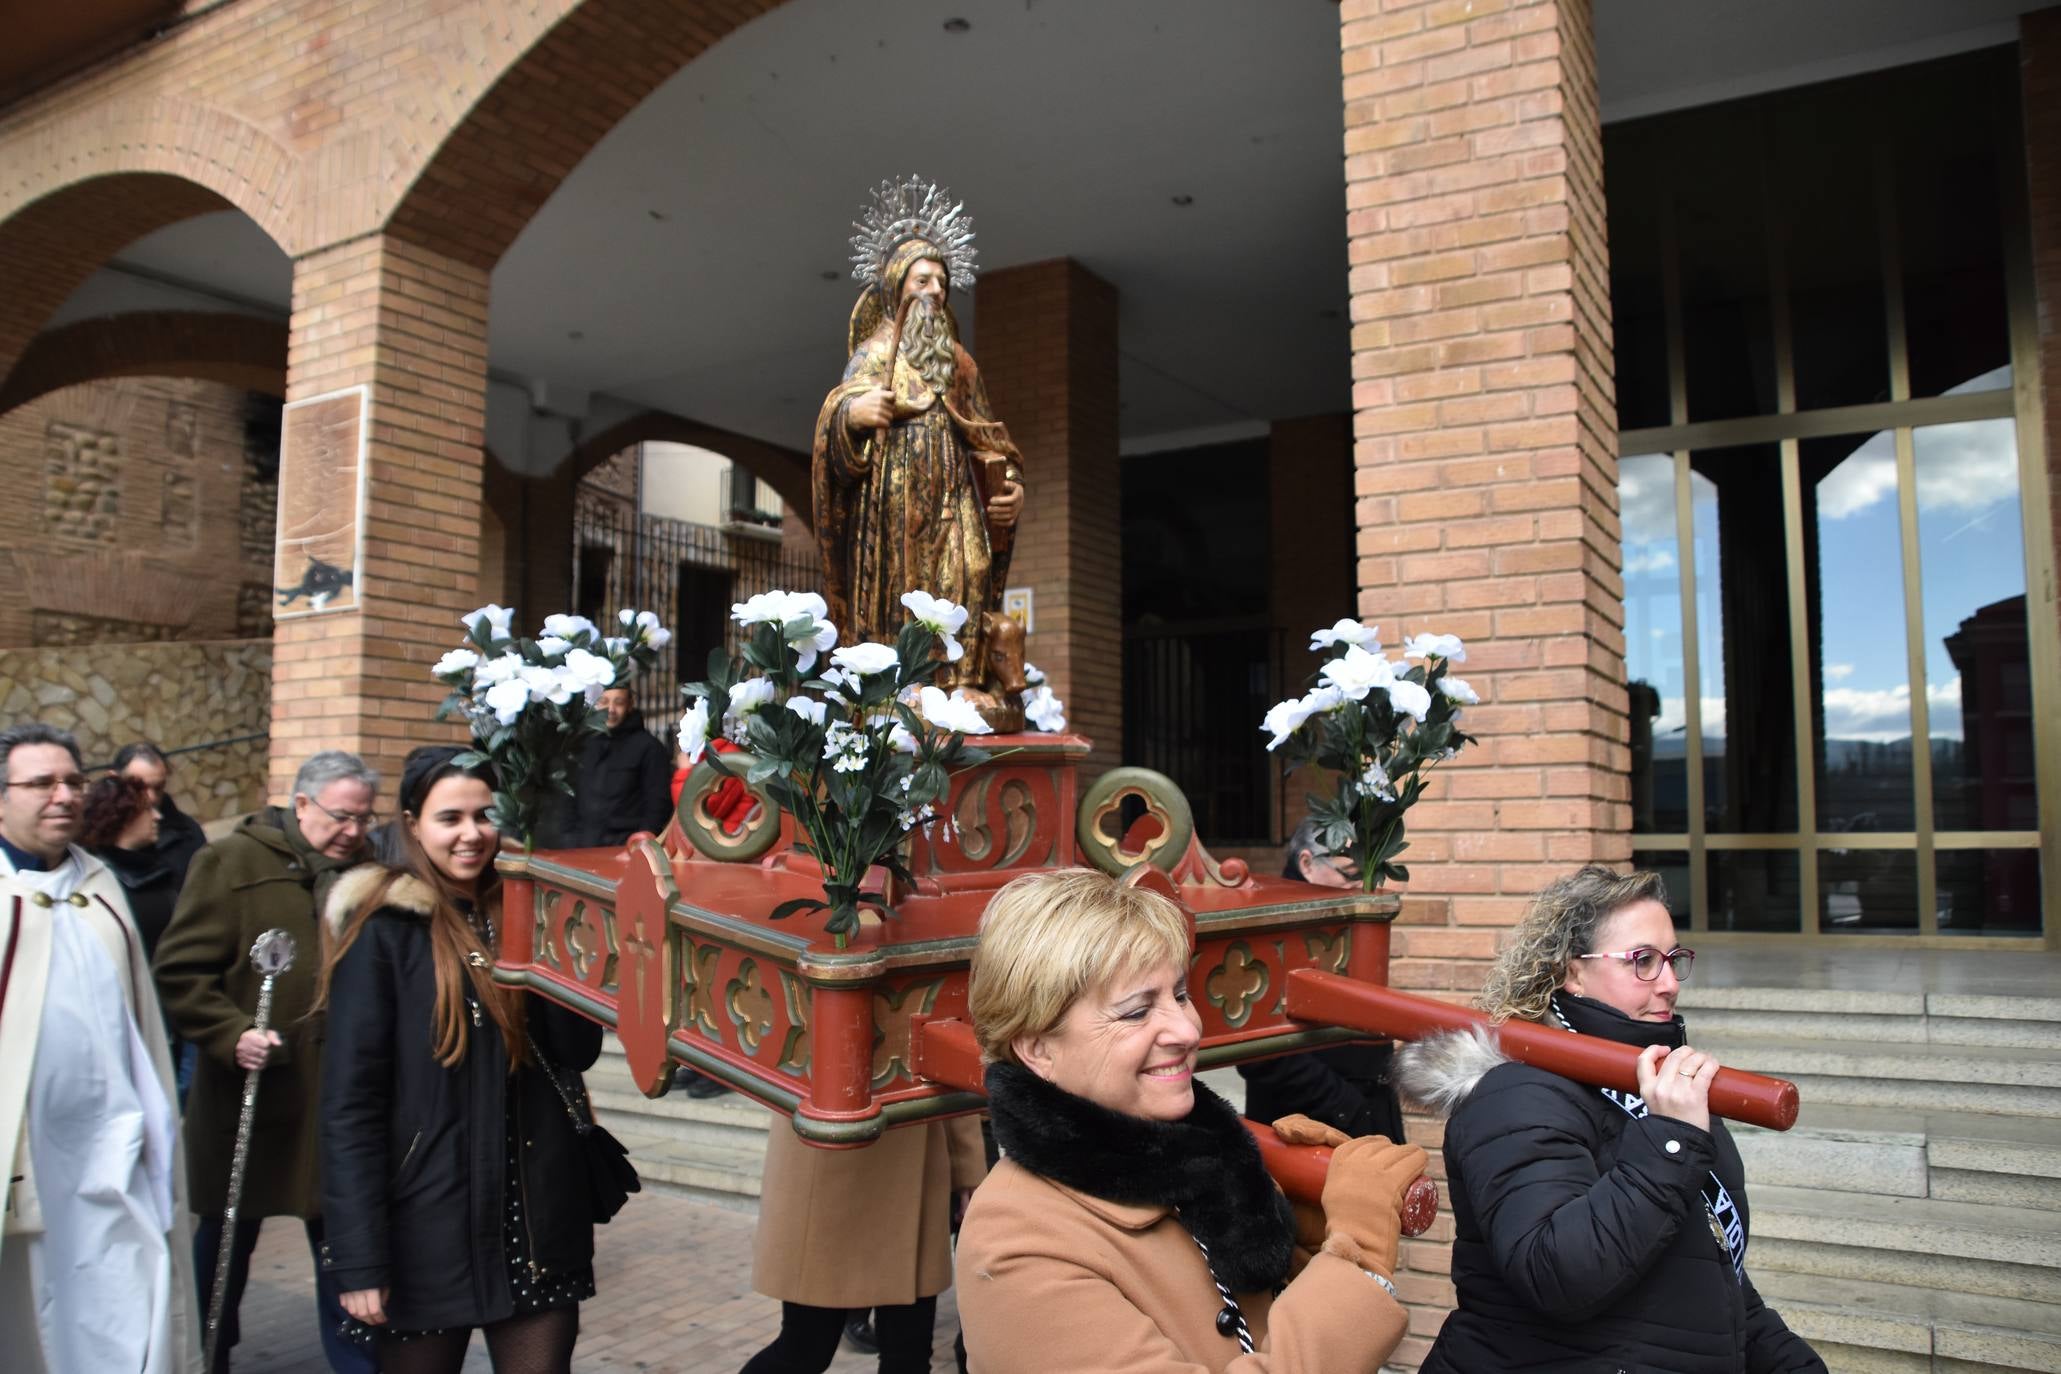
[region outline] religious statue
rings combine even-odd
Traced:
[[[853,277],[865,285],[848,327],[849,364],[819,413],[812,454],[814,512],[830,618],[844,640],[893,643],[907,617],[900,597],[918,589],[967,609],[962,655],[946,664],[935,680],[941,688],[964,691],[995,730],[1021,730],[1024,650],[1021,628],[1000,611],[1012,540],[1024,501],[1022,457],[990,406],[978,369],[959,341],[948,291],[971,286],[975,269],[972,223],[940,188],[913,178],[879,185],[853,236]]]

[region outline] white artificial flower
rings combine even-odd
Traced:
[[[805,673],[813,668],[820,654],[830,651],[837,642],[838,632],[835,626],[827,620],[817,617],[812,620],[808,628],[797,636],[787,639],[786,643],[798,653],[797,671]]]
[[[1021,695],[1026,716],[1039,731],[1050,733],[1064,732],[1067,724],[1063,704],[1052,692],[1049,686],[1039,685],[1027,690]]]
[[[636,612],[634,620],[630,623],[634,629],[634,640],[643,643],[653,650],[661,650],[669,644],[672,638],[671,631],[662,626],[656,613],[649,611]]]
[[[927,803],[914,810],[903,809],[897,817],[901,829],[906,832],[919,824],[926,823],[935,817],[936,813],[934,804]]]
[[[857,687],[857,679],[833,667],[825,670],[817,680],[825,687],[825,699],[840,706],[850,706],[853,702],[839,689],[846,686]]]
[[[1440,677],[1438,684],[1442,695],[1453,702],[1464,705],[1474,705],[1479,703],[1480,699],[1477,692],[1465,680],[1449,676]]]
[[[578,689],[568,674],[562,670],[543,665],[526,664],[519,670],[518,678],[526,687],[532,701],[547,701],[555,705],[568,704]]]
[[[598,628],[585,617],[563,613],[547,615],[543,623],[542,634],[569,641],[575,640],[583,634],[589,636],[590,642],[600,638]]]
[[[478,633],[484,624],[490,631],[486,637],[490,641],[510,638],[513,609],[490,603],[460,618],[469,631]]]
[[[696,697],[690,709],[681,716],[679,728],[679,749],[686,755],[689,767],[699,762],[707,746],[710,715],[709,703],[707,697]]]
[[[618,616],[619,623],[626,627],[634,625],[637,613],[632,609],[625,608],[619,611]]]
[[[891,726],[888,739],[890,747],[903,754],[914,755],[920,751],[920,741],[897,720]]]
[[[1026,686],[1035,687],[1046,683],[1047,675],[1033,664],[1026,661],[1024,668]]]
[[[630,647],[630,640],[620,637],[606,637],[601,642],[604,649],[611,657],[619,657],[627,653]]]
[[[443,677],[462,673],[477,667],[480,662],[479,655],[471,650],[462,648],[450,650],[442,656],[432,670],[434,676]]]
[[[1403,647],[1405,658],[1441,658],[1453,662],[1466,662],[1466,654],[1462,640],[1455,635],[1420,632]]]
[[[914,590],[903,595],[899,601],[915,620],[941,637],[947,661],[954,662],[963,656],[963,648],[954,637],[966,624],[969,613],[965,608],[921,590]]]
[[[1394,801],[1396,796],[1392,781],[1378,758],[1370,762],[1360,778],[1361,787],[1384,801]]]
[[[800,695],[790,696],[785,705],[786,709],[809,723],[819,726],[825,725],[827,709],[823,701]]]
[[[519,679],[511,679],[492,683],[485,695],[485,705],[502,725],[510,725],[517,719],[530,700],[530,691],[528,685]]]
[[[598,701],[601,692],[617,682],[616,666],[607,657],[579,648],[573,648],[566,655],[562,672],[591,703]]]
[[[570,646],[569,642],[563,638],[551,635],[546,635],[536,640],[539,650],[547,657],[556,657],[565,653]]]
[[[960,692],[956,691],[949,695],[936,687],[926,685],[921,689],[918,711],[926,722],[941,729],[968,734],[991,734],[991,728],[981,716],[976,706]]]
[[[1292,698],[1278,703],[1267,711],[1260,728],[1273,735],[1266,748],[1271,752],[1287,741],[1309,718],[1312,713],[1305,698]]]
[[[1378,626],[1369,627],[1354,619],[1340,619],[1328,629],[1313,631],[1309,647],[1313,651],[1319,651],[1340,644],[1360,647],[1371,652],[1379,650]]]
[[[1385,686],[1395,679],[1394,665],[1384,657],[1370,652],[1356,645],[1351,645],[1342,656],[1327,663],[1319,679],[1323,685],[1335,688],[1352,700],[1364,700],[1368,692],[1377,686]]]
[[[895,648],[874,642],[864,642],[837,649],[831,656],[833,664],[845,670],[849,681],[890,670],[900,664]]]
[[[826,731],[823,758],[832,762],[834,771],[855,772],[864,768],[869,747],[869,736],[846,721],[831,722]]]
[[[1428,690],[1419,684],[1401,679],[1396,679],[1384,685],[1393,706],[1399,713],[1407,714],[1420,723],[1424,721],[1430,708],[1431,700]]]
[[[739,720],[754,713],[772,701],[776,694],[776,688],[770,680],[763,678],[752,678],[732,684],[728,692],[728,705],[725,715],[725,721]]]
[[[505,683],[518,678],[525,663],[519,654],[507,653],[485,661],[477,669],[475,675],[475,686]]]

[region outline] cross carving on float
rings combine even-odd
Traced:
[[[672,943],[667,934],[668,911],[677,894],[670,860],[656,842],[646,839],[631,847],[627,870],[617,889],[617,918],[622,934],[620,944],[625,964],[618,993],[617,1033],[634,1081],[647,1096],[661,1096],[672,1083],[672,1068],[668,1046],[674,1026],[673,1006]]]

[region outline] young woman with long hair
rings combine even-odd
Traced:
[[[490,770],[457,766],[457,748],[429,748],[411,753],[402,778],[399,866],[365,865],[342,876],[326,902],[325,951],[315,1010],[327,1013],[322,1140],[323,1199],[328,1228],[320,1263],[336,1280],[344,1307],[378,1347],[386,1374],[457,1374],[475,1327],[482,1330],[498,1374],[566,1374],[578,1334],[578,1303],[594,1294],[591,1215],[586,1194],[565,1184],[584,1175],[572,1105],[585,1097],[580,1075],[600,1053],[600,1028],[569,1011],[491,980],[502,920]]]

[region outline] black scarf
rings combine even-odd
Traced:
[[[1287,1279],[1293,1248],[1293,1213],[1264,1167],[1256,1144],[1233,1109],[1200,1081],[1194,1084],[1195,1105],[1187,1117],[1175,1122],[1152,1121],[1115,1112],[1056,1087],[1020,1066],[998,1063],[986,1069],[986,1086],[995,1138],[1004,1153],[1022,1167],[1076,1191],[1123,1205],[1164,1205],[1175,1209],[1184,1225],[1205,1245],[1215,1275],[1233,1291],[1270,1292]]]

